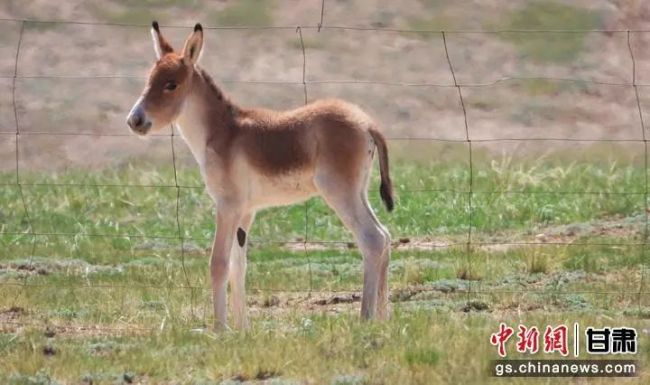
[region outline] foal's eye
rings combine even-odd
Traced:
[[[164,87],[164,89],[168,91],[172,91],[176,89],[177,88],[177,84],[173,82],[167,82]]]

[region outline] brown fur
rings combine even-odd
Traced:
[[[259,119],[244,117],[242,120],[244,124],[239,125],[239,142],[249,163],[261,173],[271,176],[288,173],[314,164],[314,158],[313,143],[308,140],[304,125],[295,121],[289,121],[287,125],[277,122],[269,121],[263,118]],[[272,119],[276,117],[270,112],[266,118]],[[256,112],[254,116],[260,114]]]
[[[297,109],[286,111],[274,111],[260,108],[244,109],[229,101],[205,71],[198,67],[193,80],[194,86],[203,87],[201,91],[206,101],[205,117],[211,130],[207,145],[225,160],[231,159],[231,152],[242,151],[252,166],[262,173],[271,176],[287,173],[304,168],[313,167],[318,157],[335,160],[331,167],[351,181],[358,176],[354,165],[359,163],[359,158],[364,155],[360,148],[363,143],[363,133],[351,112],[346,110],[346,103],[336,100],[321,100]]]
[[[229,101],[210,76],[201,68],[185,61],[182,56],[174,52],[168,52],[158,60],[151,72],[145,92],[144,106],[156,122],[170,122],[178,115],[181,104],[178,100],[186,97],[192,87],[198,88],[205,105],[204,118],[210,130],[206,143],[222,160],[224,164],[229,164],[233,152],[243,152],[250,164],[261,173],[271,176],[288,173],[300,169],[313,167],[318,158],[329,159],[333,171],[343,176],[349,182],[359,177],[359,171],[353,166],[359,164],[363,156],[364,132],[369,131],[380,149],[380,160],[384,158],[381,154],[386,154],[385,142],[382,135],[362,116],[356,116],[347,103],[336,100],[321,100],[300,108],[282,112],[263,109],[244,109]],[[385,187],[387,199],[391,199],[390,178],[386,179],[388,163],[384,160],[382,170],[382,183]],[[177,84],[177,89],[171,92],[165,90],[165,85],[171,82]],[[162,51],[172,47],[159,35]]]
[[[166,54],[159,59],[151,71],[149,83],[145,89],[144,107],[155,121],[170,121],[180,113],[181,104],[178,100],[185,97],[192,85],[192,82],[188,80],[192,74],[187,66],[184,65],[178,54],[172,52]],[[177,84],[177,89],[172,92],[164,88],[170,82]]]

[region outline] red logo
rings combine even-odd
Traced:
[[[517,351],[521,353],[525,353],[528,351],[534,354],[539,350],[539,332],[538,328],[534,326],[529,329],[523,325],[518,325],[519,331],[517,335],[518,339],[517,346]]]
[[[589,326],[584,333],[585,337],[584,341],[587,354],[638,354],[638,336],[636,329],[628,327],[606,327],[599,329]],[[563,324],[556,326],[546,325],[543,335],[543,352],[550,354],[558,353],[564,356],[569,356],[569,328]],[[540,329],[536,326],[529,327],[518,323],[516,337],[516,352],[534,354],[541,350],[540,341]],[[513,328],[502,322],[499,326],[499,330],[495,333],[491,334],[490,343],[496,347],[500,357],[507,357],[506,345],[515,332]],[[580,328],[577,322],[573,324],[572,350],[575,357],[579,357]]]
[[[502,357],[506,357],[507,355],[505,348],[505,344],[515,331],[504,323],[501,323],[499,332],[492,334],[490,341],[492,345],[498,346],[498,354]]]
[[[564,356],[568,355],[568,346],[567,327],[564,325],[560,325],[554,328],[548,325],[544,334],[544,352],[547,353],[560,352]]]

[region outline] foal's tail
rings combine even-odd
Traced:
[[[369,132],[375,143],[378,149],[381,181],[380,188],[380,195],[386,207],[387,211],[392,211],[394,207],[394,201],[392,184],[389,173],[388,151],[385,138],[380,132],[373,128],[370,128]]]

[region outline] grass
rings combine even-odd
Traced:
[[[211,237],[213,230],[213,205],[203,190],[198,172],[194,170],[183,173],[180,192],[175,189],[172,168],[142,165],[144,173],[129,165],[90,174],[79,170],[57,175],[21,173],[27,216],[18,187],[11,184],[0,191],[2,232],[24,232],[31,228],[38,233],[71,233],[171,237],[181,236],[202,241]],[[583,150],[584,159],[568,162],[562,159],[535,158],[515,162],[510,158],[498,158],[478,150],[474,153],[472,208],[472,227],[481,233],[492,234],[502,231],[533,231],[543,227],[586,222],[605,217],[629,217],[641,213],[644,207],[642,186],[645,182],[642,154],[623,148]],[[381,220],[387,223],[395,237],[453,236],[467,232],[469,225],[469,168],[462,162],[443,162],[435,160],[398,161],[393,166],[394,183],[398,201],[396,212],[388,214],[381,208],[377,192],[377,178],[372,178],[371,203],[377,210]],[[307,219],[305,224],[305,206],[272,209],[261,213],[252,230],[252,239],[270,241],[301,241],[306,235],[309,240],[351,240],[348,233],[328,207],[319,198],[306,202]],[[0,181],[14,182],[16,175],[2,174]],[[178,199],[179,223],[175,220]],[[395,148],[395,152],[408,151],[408,147],[403,149]],[[44,182],[58,186],[42,186]],[[69,185],[80,183],[92,186]],[[430,151],[444,151],[433,147]],[[161,184],[168,187],[150,187]]]
[[[519,82],[515,82],[515,89],[519,89],[518,91],[525,93],[527,95],[535,97],[548,96],[557,96],[563,93],[575,92],[582,93],[589,93],[589,84],[576,82],[577,83],[564,83],[541,78],[536,79],[534,78]]]
[[[211,26],[215,23],[219,26],[269,26],[273,23],[272,11],[274,5],[272,1],[252,0],[241,0],[228,2],[220,8],[211,3],[201,0],[167,0],[157,1],[151,0],[141,1],[127,0],[105,6],[88,5],[88,7],[94,16],[103,21],[122,23],[149,24],[153,19],[166,22],[170,20],[170,15],[176,12],[180,14],[187,12],[193,13],[202,12],[206,15],[204,21]]]
[[[546,1],[527,2],[525,6],[510,13],[506,29],[513,30],[582,30],[597,29],[601,24],[601,16],[593,11],[569,5]],[[505,39],[513,43],[524,57],[536,62],[545,63],[565,63],[570,62],[578,58],[584,46],[586,34],[582,33],[559,33],[555,34],[519,33],[503,33],[502,35]]]
[[[298,50],[302,50],[304,45],[305,50],[323,50],[328,48],[328,44],[321,39],[317,39],[309,38],[305,37],[301,43],[300,39],[292,39],[287,41],[287,46],[293,49]]]
[[[272,15],[273,2],[260,0],[240,0],[238,1],[229,3],[225,9],[212,12],[212,18],[216,20],[218,26],[267,26],[272,25],[273,20]]]
[[[499,379],[488,379],[487,372],[488,359],[497,355],[487,341],[498,325],[494,316],[482,313],[461,315],[429,310],[412,311],[398,310],[391,321],[383,324],[361,324],[352,316],[310,316],[290,315],[280,321],[270,318],[258,320],[249,333],[230,333],[219,335],[193,332],[182,328],[172,328],[146,336],[103,336],[82,338],[62,335],[47,339],[40,330],[28,329],[5,344],[3,366],[14,374],[5,377],[9,384],[71,382],[116,383],[131,382],[124,379],[162,383],[214,383],[271,378],[281,384],[301,383],[306,377],[315,383],[403,383],[426,384],[449,383],[500,383]],[[502,320],[511,324],[543,325],[578,320],[584,325],[604,326],[609,323],[606,319],[573,312],[565,312],[549,317],[538,315],[528,316],[523,319],[506,315]],[[633,318],[621,318],[620,322],[640,330],[644,322]],[[508,383],[523,384],[542,384],[546,380],[513,379]],[[647,337],[641,337],[642,357],[648,356]],[[41,353],[44,346],[55,347],[56,354],[48,356]],[[606,379],[594,379],[593,384],[604,384]],[[445,346],[453,346],[453,349],[439,350]],[[468,359],[468,353],[474,357],[483,359]]]
[[[643,329],[650,307],[647,283],[642,277],[650,271],[649,253],[640,244],[644,223],[642,186],[645,180],[642,158],[623,148],[594,147],[546,158],[531,154],[521,159],[499,158],[477,149],[474,158],[472,209],[472,241],[485,243],[466,246],[469,215],[469,173],[462,155],[436,148],[428,151],[449,154],[445,161],[407,157],[413,148],[394,146],[393,175],[399,202],[392,215],[377,211],[401,245],[393,248],[390,271],[394,316],[386,323],[361,324],[357,319],[362,273],[361,255],[346,244],[350,237],[321,200],[311,200],[305,205],[261,212],[252,231],[247,282],[252,320],[251,331],[215,334],[204,329],[212,323],[207,254],[213,229],[212,208],[201,186],[198,172],[184,172],[178,197],[181,241],[176,216],[177,189],[146,187],[155,184],[173,186],[173,172],[154,163],[122,166],[91,173],[75,170],[50,175],[21,173],[27,216],[13,174],[0,175],[7,184],[0,192],[0,291],[0,382],[9,384],[92,383],[233,383],[255,381],[282,384],[312,383],[351,384],[409,383],[501,383],[488,375],[487,364],[498,356],[488,340],[501,321],[534,325],[580,322],[582,326],[625,325]],[[308,240],[341,240],[340,244],[301,249],[306,227]],[[647,361],[650,352],[647,334],[640,333],[640,361]],[[379,207],[376,176],[371,187],[372,206]],[[549,383],[544,380],[514,380],[512,384]],[[81,233],[76,235],[29,235],[30,229],[38,233]],[[502,242],[540,242],[532,245],[498,245]]]
[[[458,17],[447,14],[449,13],[443,3],[438,0],[425,0],[421,2],[425,12],[422,12],[421,16],[410,18],[407,22],[406,29],[421,31],[452,30],[455,29],[458,23]],[[421,38],[437,38],[436,34],[423,32],[416,34]]]
[[[140,24],[149,25],[153,19],[162,22],[167,22],[172,19],[169,17],[174,9],[176,12],[191,9],[201,9],[202,1],[196,0],[123,0],[118,2],[107,2],[101,5],[93,4],[88,4],[87,7],[92,14],[101,21],[116,23],[135,24]]]

